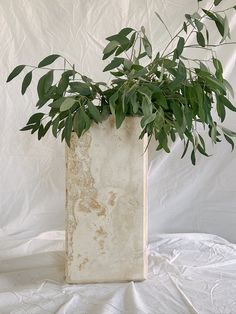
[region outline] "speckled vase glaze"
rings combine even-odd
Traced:
[[[84,283],[134,281],[145,280],[147,271],[147,257],[146,253],[147,239],[147,173],[148,161],[147,152],[143,153],[148,142],[146,137],[142,140],[137,140],[141,132],[140,118],[132,117],[127,117],[121,127],[117,131],[113,117],[109,117],[104,123],[98,125],[94,123],[90,129],[79,139],[73,134],[70,148],[66,147],[66,282],[71,283]]]

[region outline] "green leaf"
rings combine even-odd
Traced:
[[[64,97],[62,97],[54,101],[48,105],[49,107],[59,109],[61,105],[64,101],[66,98]]]
[[[190,14],[185,14],[185,17],[190,24],[194,27],[195,27],[194,22],[193,24],[192,18]]]
[[[171,104],[171,108],[173,111],[173,113],[180,127],[181,125],[182,127],[183,121],[183,113],[181,107],[181,105],[177,102],[172,102]]]
[[[42,135],[41,133],[42,137],[45,136],[46,132],[47,133],[51,126],[52,122],[51,120],[49,121],[48,121],[43,130]]]
[[[182,53],[184,48],[185,42],[184,38],[182,37],[180,37],[178,41],[176,49],[177,53],[177,58],[179,58],[179,57]]]
[[[219,101],[223,103],[226,107],[232,111],[236,111],[236,107],[234,106],[233,105],[227,98],[222,95],[219,95]]]
[[[72,108],[72,107],[75,103],[77,101],[73,98],[65,98],[61,104],[60,107],[60,112],[66,111]]]
[[[103,54],[109,54],[110,52],[114,52],[119,45],[120,44],[116,41],[113,41],[109,42],[105,48],[104,47]]]
[[[54,121],[52,123],[52,133],[54,137],[57,137],[58,127],[60,120],[60,116],[58,115]]]
[[[223,132],[229,136],[232,137],[236,137],[236,132],[233,131],[224,127],[221,127]]]
[[[230,93],[233,99],[234,97],[234,91],[231,85],[228,81],[224,79],[224,81],[223,79],[224,85]]]
[[[22,85],[22,87],[21,92],[23,96],[26,91],[32,80],[32,71],[28,72],[30,73],[27,73],[23,80]]]
[[[20,74],[25,67],[25,65],[18,65],[18,66],[13,69],[13,70],[9,75],[6,82],[9,82],[18,75]]]
[[[129,27],[128,27],[121,29],[119,33],[121,35],[127,36],[127,35],[133,31],[134,31],[134,29]]]
[[[90,101],[87,102],[88,108],[88,110],[95,122],[102,122],[102,119],[101,114],[95,105]]]
[[[230,29],[228,20],[227,16],[225,16],[223,21],[224,29],[224,33],[222,38],[221,43],[226,39],[226,37],[230,38],[231,37],[230,34]]]
[[[233,152],[234,149],[234,142],[233,141],[228,135],[224,134],[224,136],[227,142],[231,145],[232,149]]]
[[[62,75],[60,80],[58,84],[58,91],[62,96],[63,94],[66,90],[69,84],[69,77],[66,75]]]
[[[213,60],[212,58],[214,66],[217,71],[219,71],[222,75],[223,71],[223,68],[221,63],[219,59],[218,61],[218,59],[213,57]]]
[[[209,157],[209,156],[206,152],[204,148],[199,144],[197,146],[198,151],[203,155],[207,157]]]
[[[223,35],[224,37],[224,23],[223,18],[219,15],[215,15],[211,12],[207,10],[203,9],[202,9],[204,13],[214,21],[218,30],[222,37]]]
[[[89,87],[88,83],[78,82],[73,82],[69,83],[69,84],[71,88],[71,92],[76,93],[77,91],[80,95],[84,96],[88,96],[91,95],[91,91]]]
[[[20,131],[24,131],[31,130],[34,128],[34,124],[30,124],[32,125],[28,125],[20,129]]]
[[[90,128],[92,121],[89,117],[84,110],[84,109],[82,106],[80,109],[80,113],[82,117],[85,122],[85,131],[86,131]]]
[[[218,95],[216,97],[217,101],[217,105],[216,106],[218,115],[221,119],[221,122],[223,122],[225,118],[226,112],[225,113],[225,108],[223,104]]]
[[[43,125],[41,124],[38,130],[38,140],[39,140],[43,137],[44,129]]]
[[[38,65],[39,68],[49,65],[55,61],[56,59],[60,57],[61,56],[57,54],[53,54],[51,55],[50,55],[44,58]]]
[[[156,117],[156,113],[154,113],[146,117],[143,117],[141,121],[141,127],[144,128],[148,125],[146,124],[148,124],[154,121]]]
[[[183,28],[186,34],[187,34],[187,25],[185,21],[183,24]]]
[[[45,114],[43,113],[36,113],[32,115],[29,120],[28,119],[27,125],[32,124],[39,124],[41,120]]]
[[[85,128],[86,128],[86,124],[84,120],[82,114],[81,116],[79,109],[75,114],[73,120],[73,128],[76,133],[78,137],[79,138],[82,134]]]
[[[102,109],[101,114],[102,121],[106,120],[110,115],[111,114],[110,109],[108,105],[102,105]]]
[[[199,31],[200,33],[203,28],[204,24],[197,19],[194,20],[194,21],[198,31]]]
[[[223,0],[214,0],[214,4],[215,6],[219,5],[222,1]]]
[[[197,41],[200,46],[205,47],[205,39],[202,33],[201,32],[197,32]]]
[[[53,81],[53,70],[48,71],[46,74],[41,77],[38,83],[37,90],[39,98],[41,98],[47,93],[49,89],[52,85]]]
[[[130,98],[131,103],[132,107],[134,113],[137,113],[139,108],[139,103],[137,99],[137,95],[135,92]]]
[[[103,72],[111,70],[118,67],[124,62],[124,58],[114,58],[111,62],[111,63],[106,66],[103,71]]]
[[[217,131],[215,123],[214,123],[210,130],[210,136],[214,144],[215,142],[216,144],[217,135]]]
[[[193,165],[196,165],[196,159],[195,152],[196,151],[192,150],[191,157],[191,161]]]
[[[65,122],[65,129],[64,127],[65,133],[65,139],[68,146],[70,147],[70,141],[71,137],[72,129],[73,124],[72,117],[71,113],[69,111],[69,114]]]
[[[117,99],[118,100],[119,95],[117,91],[111,95],[109,99],[109,103],[110,109],[112,114],[115,115],[115,109],[117,104],[116,103]]]
[[[118,43],[122,49],[126,50],[128,47],[130,42],[128,38],[125,36],[119,33],[119,34],[114,35],[107,38],[106,39],[110,41],[114,41],[118,42]]]
[[[125,115],[122,109],[122,106],[120,105],[119,104],[116,108],[115,114],[116,124],[116,128],[119,129],[122,124],[123,120],[124,122],[125,116]]]
[[[145,35],[143,38],[142,36],[142,41],[144,48],[145,52],[146,52],[148,57],[151,59],[152,57],[152,47],[149,41]]]
[[[190,140],[189,142],[189,139],[188,139],[185,145],[183,153],[181,157],[181,159],[184,157],[187,151],[189,144]]]

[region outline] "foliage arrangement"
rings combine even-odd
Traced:
[[[165,27],[170,36],[170,40],[164,49],[153,56],[152,47],[143,27],[138,31],[132,28],[124,28],[114,35],[107,38],[108,43],[103,51],[103,60],[110,59],[103,71],[109,71],[113,78],[109,85],[103,82],[95,82],[90,78],[79,73],[73,65],[63,57],[57,54],[50,55],[45,58],[36,66],[19,65],[10,74],[7,80],[8,83],[25,69],[30,69],[23,79],[21,93],[24,94],[32,81],[33,71],[40,69],[47,72],[39,79],[37,87],[38,99],[36,105],[38,112],[32,115],[22,131],[30,130],[32,134],[37,132],[39,141],[51,128],[54,137],[60,136],[69,146],[72,132],[76,132],[79,137],[90,128],[92,122],[101,123],[111,114],[115,117],[116,127],[119,128],[126,116],[140,116],[142,131],[140,138],[147,134],[149,138],[154,137],[157,142],[157,150],[163,150],[170,152],[169,143],[178,137],[185,143],[182,158],[191,145],[191,160],[194,165],[196,161],[196,151],[207,156],[204,139],[198,132],[198,125],[202,124],[214,144],[220,141],[221,135],[234,147],[234,143],[232,139],[236,134],[222,126],[213,118],[216,112],[221,123],[225,118],[227,109],[236,111],[230,100],[229,93],[233,98],[233,90],[228,81],[224,80],[222,64],[216,56],[215,47],[234,43],[230,40],[230,30],[226,11],[235,10],[236,6],[221,10],[217,8],[223,0],[215,0],[208,10],[201,8],[198,0],[198,10],[192,14],[186,14],[182,26],[173,37],[162,19],[157,12],[157,17]],[[193,59],[184,56],[185,50],[195,48],[211,51],[211,58],[207,60]],[[207,27],[208,22],[214,24],[221,38],[220,43],[211,43],[210,33]],[[48,67],[57,59],[61,59],[63,64],[62,69],[56,69]],[[51,109],[44,113],[40,110],[46,105]],[[55,74],[61,73],[55,84]],[[189,40],[195,38],[195,43],[190,45]]]

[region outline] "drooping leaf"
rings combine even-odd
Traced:
[[[223,132],[227,135],[231,137],[236,137],[236,132],[233,131],[225,127],[221,127]]]
[[[72,107],[76,102],[77,101],[73,98],[65,98],[61,104],[60,107],[60,112],[63,112],[68,110],[72,108]]]
[[[113,40],[114,41],[110,41],[104,49],[103,52],[104,55],[108,55],[109,53],[114,52],[119,45],[119,44],[118,42]]]
[[[53,70],[48,71],[46,74],[41,77],[38,83],[37,90],[39,98],[41,98],[47,93],[49,89],[52,85],[53,81]]]
[[[142,118],[141,123],[142,128],[145,128],[147,124],[148,124],[154,121],[156,117],[156,113],[154,113],[146,117],[144,117]]]
[[[214,0],[214,4],[215,6],[219,5],[222,1],[223,0]]]
[[[184,147],[184,150],[182,154],[181,159],[184,157],[188,149],[189,143],[190,142],[188,139]]]
[[[194,21],[197,28],[198,32],[202,32],[201,31],[203,28],[204,24],[197,19],[194,20]]]
[[[86,127],[86,124],[84,120],[82,115],[81,114],[79,109],[75,114],[73,120],[73,129],[76,133],[79,138],[81,136],[83,132]]]
[[[193,165],[196,165],[196,159],[195,152],[196,151],[192,150],[191,157],[191,161]]]
[[[90,101],[87,102],[88,108],[88,110],[95,122],[102,122],[102,119],[101,114],[95,105]]]
[[[197,146],[198,151],[203,155],[207,157],[208,157],[210,156],[206,153],[205,148],[203,148],[199,143]]]
[[[114,58],[111,62],[111,63],[106,66],[103,71],[103,72],[111,70],[118,67],[123,63],[124,59],[125,58]]]
[[[121,29],[119,33],[121,35],[127,36],[129,34],[133,31],[134,31],[134,29],[129,27],[128,27]]]
[[[134,113],[137,113],[139,108],[139,104],[137,99],[137,95],[135,92],[130,98],[131,103],[132,107]]]
[[[69,77],[66,75],[62,75],[60,80],[58,84],[58,92],[62,95],[64,94],[69,84]]]
[[[128,48],[129,44],[130,43],[128,38],[122,34],[118,33],[118,34],[111,36],[105,39],[111,41],[109,42],[114,41],[118,43],[122,49],[126,50]]]
[[[228,20],[227,16],[225,16],[223,21],[224,29],[224,33],[222,38],[221,43],[225,41],[224,40],[228,37],[229,38],[231,37],[230,33],[230,29]]]
[[[9,75],[6,82],[9,82],[18,75],[20,74],[25,67],[25,65],[18,65],[18,66],[13,69],[13,70]]]
[[[224,96],[222,95],[217,96],[219,97],[219,101],[223,103],[222,104],[226,106],[226,107],[232,111],[236,111],[236,107]]]
[[[71,137],[72,129],[73,124],[72,117],[71,113],[69,111],[69,114],[67,118],[66,117],[65,125],[65,129],[64,127],[65,133],[65,139],[68,146],[70,147],[70,141]]]
[[[225,108],[222,101],[221,100],[217,94],[216,100],[217,98],[217,102],[216,106],[218,115],[221,119],[221,122],[223,122],[225,118],[226,113]]]
[[[182,37],[180,37],[177,44],[176,50],[177,54],[177,58],[179,58],[179,57],[182,53],[184,48],[185,42],[184,38]]]
[[[31,116],[27,123],[27,125],[33,124],[35,123],[39,124],[41,119],[43,118],[45,114],[43,113],[39,113],[41,112],[37,113],[36,113]]]
[[[125,115],[122,109],[122,107],[123,106],[119,105],[116,107],[115,116],[116,124],[116,128],[119,129],[121,125],[125,118]]]
[[[196,37],[197,35],[197,41],[200,46],[205,47],[205,39],[202,33],[198,31]]]
[[[224,136],[227,142],[231,145],[232,149],[233,152],[234,148],[234,142],[228,135],[224,134]]]
[[[32,80],[32,71],[31,71],[27,73],[23,80],[22,85],[21,91],[22,95],[24,95],[26,91]]]
[[[223,79],[224,86],[226,87],[230,94],[231,94],[232,98],[234,98],[234,91],[231,85],[227,80]]]
[[[61,56],[57,54],[53,54],[51,55],[50,55],[44,58],[38,65],[39,68],[49,65],[54,62],[54,61],[60,57]]]
[[[185,32],[186,34],[187,32],[187,25],[185,21],[183,24],[183,28]]]
[[[142,41],[145,51],[147,55],[151,60],[152,56],[152,48],[151,44],[146,36],[144,36],[143,38],[142,36]]]
[[[58,126],[60,121],[60,116],[58,115],[54,121],[52,123],[52,133],[54,137],[57,137],[58,130]]]
[[[71,90],[71,92],[76,93],[76,92],[82,95],[82,96],[86,96],[91,95],[91,91],[89,87],[88,83],[78,82],[73,82],[69,83]]]

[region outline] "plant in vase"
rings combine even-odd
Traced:
[[[94,126],[104,122],[110,116],[114,117],[117,130],[121,128],[125,121],[126,117],[139,117],[141,130],[139,138],[147,137],[149,143],[153,136],[157,143],[157,150],[164,150],[170,152],[169,143],[179,137],[184,143],[183,157],[191,146],[191,163],[196,164],[196,152],[208,156],[203,138],[197,128],[201,124],[214,144],[221,141],[222,136],[234,147],[234,143],[232,139],[236,133],[219,124],[225,120],[227,110],[236,111],[236,109],[230,100],[229,95],[233,96],[233,90],[230,84],[223,76],[223,68],[221,62],[216,56],[215,47],[231,44],[230,37],[230,31],[226,11],[235,10],[236,6],[223,9],[217,9],[222,0],[214,0],[209,9],[202,9],[198,0],[198,10],[192,14],[185,14],[185,20],[176,34],[172,36],[161,17],[156,13],[157,17],[164,25],[170,36],[170,40],[164,49],[153,55],[152,46],[143,27],[138,31],[129,27],[121,29],[118,33],[107,38],[108,43],[103,51],[103,60],[110,59],[103,71],[109,71],[113,78],[110,84],[98,82],[78,72],[75,66],[62,56],[55,54],[47,56],[37,66],[19,65],[11,72],[7,80],[9,82],[25,69],[30,70],[23,79],[21,91],[24,95],[32,80],[33,72],[39,69],[43,69],[47,72],[39,79],[37,87],[38,99],[36,106],[38,112],[30,117],[23,131],[29,130],[32,134],[37,132],[39,141],[50,129],[55,137],[59,136],[70,146],[73,132],[81,139]],[[186,57],[185,52],[190,49],[201,49],[211,53],[211,57],[207,60]],[[221,37],[220,43],[211,42],[211,35],[206,22],[213,24]],[[62,60],[62,69],[48,67],[56,60]],[[84,259],[80,265],[85,265],[88,261]],[[105,232],[101,226],[100,235]],[[195,43],[189,44],[189,39],[192,43],[195,37]],[[218,117],[216,122],[215,111]]]

